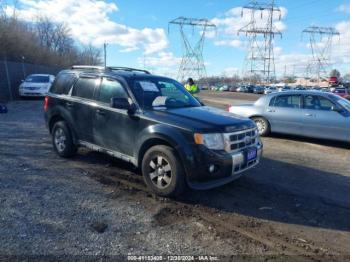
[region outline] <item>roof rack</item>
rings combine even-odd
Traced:
[[[75,65],[71,67],[71,69],[80,70],[105,70],[105,67],[99,66],[82,65],[81,65]]]
[[[145,70],[132,68],[126,67],[107,67],[107,69],[114,71],[122,71],[137,72],[141,72],[147,74],[152,74],[149,71]]]
[[[120,71],[137,72],[141,72],[147,74],[151,74],[149,71],[145,70],[132,68],[126,67],[113,67],[115,66],[109,67],[98,66],[84,65],[75,65],[71,67],[71,69],[76,70],[92,70],[101,71],[105,70],[116,71]]]

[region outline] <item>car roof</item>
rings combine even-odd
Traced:
[[[272,93],[265,95],[268,97],[273,97],[279,95],[313,95],[330,96],[335,96],[335,95],[329,92],[324,92],[316,90],[291,90],[293,91],[288,91]]]
[[[72,67],[71,69],[64,70],[59,73],[72,73],[80,75],[82,74],[86,74],[102,76],[109,77],[121,77],[125,79],[126,80],[137,78],[150,78],[148,79],[156,78],[160,78],[169,79],[169,78],[162,76],[150,74],[148,71],[140,69],[127,68],[119,67],[112,67],[108,68],[98,67],[80,67],[76,68]]]

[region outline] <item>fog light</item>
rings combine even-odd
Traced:
[[[209,167],[209,172],[211,173],[215,172],[215,165],[213,164],[212,163]]]
[[[232,155],[233,164],[234,166],[243,164],[244,162],[244,155],[241,153],[236,154]]]

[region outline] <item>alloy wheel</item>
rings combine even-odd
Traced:
[[[59,152],[63,152],[65,150],[66,146],[66,139],[67,139],[63,129],[62,128],[58,128],[55,130],[54,139],[55,145],[57,149]]]
[[[262,120],[259,119],[255,120],[255,122],[256,124],[260,135],[264,133],[266,129],[266,123]]]
[[[167,159],[162,156],[158,155],[151,160],[149,164],[150,169],[149,174],[150,179],[154,185],[160,189],[164,189],[168,187],[170,185],[172,178],[172,170],[170,165]]]

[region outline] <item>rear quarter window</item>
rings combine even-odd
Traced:
[[[59,74],[56,78],[50,90],[51,93],[61,95],[65,95],[69,94],[70,91],[77,78],[74,74],[70,74],[64,73],[66,74]]]
[[[84,78],[79,78],[76,82],[73,89],[72,96],[74,96],[82,98],[91,100],[93,99],[96,87],[99,85],[100,81],[100,79],[98,78],[88,78],[82,77]]]

